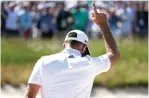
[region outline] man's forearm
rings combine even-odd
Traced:
[[[116,42],[112,34],[108,25],[108,23],[106,23],[101,26],[100,27],[102,31],[102,35],[104,40],[106,51],[106,52],[110,52],[115,53],[119,52]]]
[[[25,94],[25,98],[36,98],[37,95],[39,91],[40,87],[40,85],[32,84],[31,83],[27,85],[27,89]]]

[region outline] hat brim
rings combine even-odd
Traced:
[[[85,51],[82,55],[82,57],[87,56],[85,55],[90,55],[90,50],[89,52],[88,46]]]

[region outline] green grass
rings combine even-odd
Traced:
[[[2,39],[2,65],[13,64],[20,64],[33,63],[43,55],[47,55],[50,54],[55,53],[59,50],[61,49],[58,49],[63,47],[61,46],[60,48],[57,44],[57,49],[53,49],[55,48],[54,43],[55,42],[56,45],[57,43],[58,42],[49,41],[27,41],[23,39]]]
[[[6,39],[2,38],[1,47],[2,45],[1,55],[2,55],[1,59],[2,67],[2,84],[9,83],[15,85],[17,85],[21,83],[26,83],[31,72],[35,62],[42,56],[44,55],[48,55],[62,51],[63,47],[63,41],[55,38],[50,40],[40,41],[42,40],[29,40],[27,41],[21,38],[10,38]],[[123,86],[134,85],[143,85],[147,86],[148,82],[148,41],[146,40],[136,40],[126,39],[128,40],[119,41],[118,44],[121,54],[121,59],[116,65],[111,68],[109,72],[105,73],[102,74],[96,77],[94,85],[101,85],[109,87]],[[91,40],[90,43],[89,47],[92,56],[97,56],[101,55],[105,53],[105,50],[103,40]]]

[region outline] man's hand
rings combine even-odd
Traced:
[[[107,25],[107,17],[106,13],[103,12],[96,8],[95,3],[93,3],[93,7],[94,11],[92,14],[92,19],[98,26],[102,27],[103,25]]]

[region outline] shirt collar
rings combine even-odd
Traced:
[[[64,53],[73,54],[77,55],[81,55],[80,51],[72,48],[66,48],[61,52]]]

